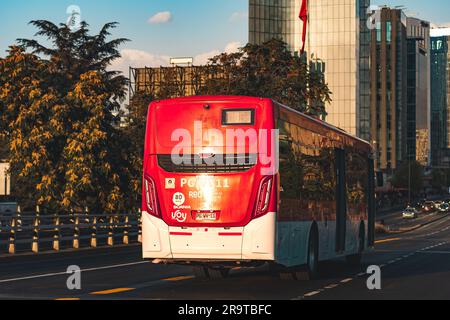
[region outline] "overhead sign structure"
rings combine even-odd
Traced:
[[[183,57],[179,58],[171,58],[170,60],[170,64],[173,65],[193,65],[193,58],[191,57]]]

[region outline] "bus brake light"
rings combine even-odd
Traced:
[[[158,209],[157,202],[156,193],[156,189],[155,184],[152,178],[146,176],[144,179],[145,191],[145,196],[148,213],[156,217],[161,218],[160,213]]]
[[[255,214],[255,218],[262,216],[266,214],[269,208],[270,199],[272,186],[272,177],[265,177],[262,181],[260,186],[257,203]]]

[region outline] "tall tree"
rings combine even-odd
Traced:
[[[325,81],[323,76],[317,68],[310,69],[302,57],[293,56],[283,41],[277,39],[273,39],[261,45],[248,44],[235,53],[223,53],[211,59],[210,66],[213,74],[223,74],[217,78],[209,76],[203,91],[208,94],[247,95],[271,98],[311,115],[326,117],[325,102],[331,102],[331,93]]]
[[[143,166],[144,146],[148,108],[150,103],[156,99],[153,95],[141,92],[134,95],[130,101],[129,112],[126,116],[127,122],[123,130],[127,138],[127,143],[122,145],[126,148],[130,165],[130,175],[132,178],[130,190],[135,197],[134,199],[135,203],[139,203],[141,199],[140,195],[142,183],[141,174]]]
[[[397,169],[392,179],[392,182],[395,187],[400,188],[408,189],[411,182],[411,193],[419,193],[423,189],[424,183],[424,168],[416,161],[404,161]]]
[[[15,181],[15,193],[21,201],[30,200],[55,210],[81,210],[85,207],[110,212],[124,208],[130,200],[127,192],[131,182],[129,157],[121,147],[127,136],[112,124],[117,120],[113,115],[119,108],[126,95],[127,79],[117,72],[107,70],[109,63],[120,56],[118,48],[127,39],[106,40],[117,23],[106,24],[97,35],[90,35],[87,23],[83,22],[80,29],[73,32],[64,24],[58,26],[48,21],[31,21],[39,30],[36,36],[45,36],[52,46],[47,48],[35,40],[19,39],[20,47],[12,47],[8,55],[0,65],[0,106],[5,125],[0,126],[0,132],[8,138],[10,146],[11,173]],[[32,53],[26,53],[25,49],[31,49]]]

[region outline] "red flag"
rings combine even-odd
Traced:
[[[307,26],[308,16],[308,7],[307,9],[308,0],[302,0],[301,10],[300,11],[299,18],[302,20],[303,24],[302,40],[302,44],[301,53],[303,54],[304,52],[306,41]]]

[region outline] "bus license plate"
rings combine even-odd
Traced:
[[[213,213],[197,213],[196,216],[196,220],[199,221],[216,221],[217,219],[217,213],[215,212],[211,212]]]

